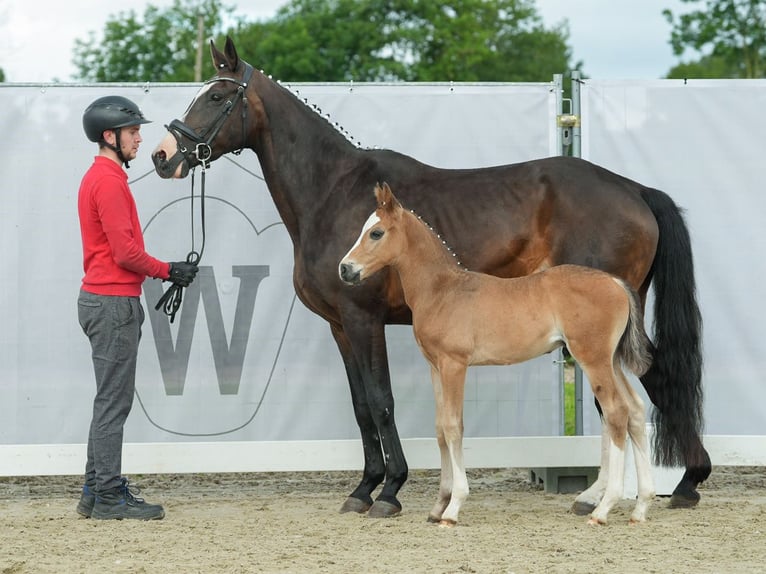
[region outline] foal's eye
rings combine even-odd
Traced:
[[[375,229],[370,232],[370,238],[373,240],[378,240],[382,238],[384,234],[384,231],[377,229]]]

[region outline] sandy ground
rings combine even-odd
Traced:
[[[458,526],[448,530],[425,522],[438,488],[437,471],[413,471],[400,496],[404,509],[400,517],[384,519],[337,513],[340,506],[360,476],[357,472],[194,475],[156,475],[131,478],[142,485],[148,501],[165,504],[166,519],[147,523],[128,521],[94,521],[75,514],[80,477],[44,477],[0,478],[0,573],[398,573],[654,573],[766,573],[766,469],[718,467],[702,489],[702,503],[693,510],[669,510],[666,499],[657,498],[646,524],[635,526],[627,524],[632,502],[625,499],[610,515],[610,524],[595,528],[568,511],[574,494],[547,494],[529,481],[526,469],[470,470],[471,495],[463,508]]]

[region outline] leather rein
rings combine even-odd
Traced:
[[[205,217],[205,174],[212,157],[212,143],[240,100],[242,101],[242,146],[233,154],[238,155],[244,150],[246,141],[247,101],[245,92],[253,72],[252,66],[243,61],[245,67],[242,80],[226,77],[215,77],[206,81],[204,85],[224,81],[236,83],[238,87],[234,97],[226,101],[214,123],[200,135],[180,120],[174,119],[165,127],[176,139],[178,152],[182,155],[179,161],[186,161],[188,167],[192,155],[201,165],[201,187],[200,191],[202,242],[199,252],[194,249],[194,227],[193,223],[194,199],[194,171],[192,171],[191,186],[192,231],[192,249],[186,257],[186,262],[198,265],[204,251],[206,234]],[[183,286],[173,283],[154,306],[156,311],[162,307],[164,313],[170,317],[170,323],[173,323],[176,313],[180,307],[182,300]],[[183,137],[195,143],[192,151],[183,144]]]

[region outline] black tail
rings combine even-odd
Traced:
[[[653,420],[655,426],[654,439],[654,456],[656,463],[666,466],[685,465],[692,468],[710,464],[700,440],[703,425],[702,414],[702,362],[701,341],[702,321],[696,298],[696,289],[690,235],[681,210],[668,195],[658,190],[646,188],[642,192],[642,196],[655,216],[659,227],[659,241],[651,272],[655,296],[653,361],[651,369],[640,379],[655,406]]]

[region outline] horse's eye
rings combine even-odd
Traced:
[[[219,102],[223,100],[223,95],[217,92],[215,92],[211,94],[211,99],[216,102]]]
[[[370,237],[372,240],[376,240],[376,241],[382,238],[385,232],[379,229],[375,229],[370,232]]]

